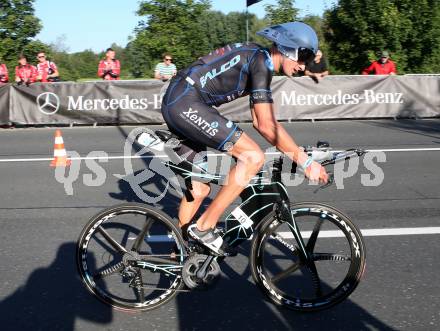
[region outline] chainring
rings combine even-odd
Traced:
[[[216,260],[213,260],[210,265],[204,278],[200,278],[196,276],[197,272],[202,265],[208,257],[208,255],[198,254],[193,254],[185,260],[182,271],[182,277],[185,284],[189,289],[194,290],[206,290],[213,287],[219,278],[220,272],[220,267]]]

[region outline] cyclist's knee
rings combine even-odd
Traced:
[[[238,159],[245,164],[246,167],[253,170],[257,171],[262,168],[263,164],[264,166],[265,157],[264,153],[259,147],[252,150],[243,151],[239,157]]]
[[[194,181],[192,184],[193,188],[191,192],[191,193],[196,200],[202,200],[206,198],[209,194],[211,190],[210,185],[203,183]]]
[[[264,160],[265,158],[264,153],[256,142],[246,134],[244,132],[232,149],[232,154],[249,169],[255,169],[259,170],[264,164]]]

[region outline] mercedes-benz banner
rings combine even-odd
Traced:
[[[282,120],[311,119],[334,119],[384,117],[440,117],[440,76],[430,75],[407,76],[329,76],[317,83],[308,77],[294,78],[274,77],[272,84],[274,103],[278,118]],[[164,123],[160,111],[162,99],[167,85],[159,81],[125,81],[107,82],[34,84],[30,86],[9,85],[0,87],[0,123],[41,124],[65,124],[76,123],[83,124]],[[251,121],[248,98],[244,97],[219,107],[219,111],[233,121]]]

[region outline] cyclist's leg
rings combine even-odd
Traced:
[[[192,202],[188,201],[185,194],[180,203],[178,216],[179,220],[179,227],[181,228],[190,223],[197,211],[200,207],[205,198],[209,195],[210,191],[210,186],[209,184],[193,181],[192,184],[192,189],[190,191],[194,199]]]
[[[186,195],[183,196],[179,207],[178,217],[179,221],[179,227],[183,228],[190,223],[203,201],[210,194],[210,185],[199,181],[192,180],[192,187],[189,191],[193,197],[193,201],[188,201]],[[206,146],[200,144],[187,139],[170,127],[170,131],[184,139],[181,147],[175,152],[186,160],[199,166],[207,163],[207,155]]]
[[[246,185],[262,166],[264,162],[264,154],[256,143],[235,124],[224,117],[214,108],[205,103],[191,86],[180,83],[175,88],[172,84],[166,93],[162,107],[162,114],[169,127],[183,136],[202,145],[222,151],[229,151],[238,159],[238,163],[230,172],[227,183],[221,190],[219,194],[194,226],[189,226],[189,233],[195,238],[214,251],[220,253],[222,240],[218,235],[211,230],[218,221],[220,216],[226,209],[239,195]],[[187,213],[192,214],[192,210]]]
[[[226,184],[224,185],[206,210],[197,221],[197,228],[201,231],[205,231],[211,228],[214,228],[220,217],[226,209],[239,195],[255,174],[260,170],[264,163],[264,154],[256,142],[255,142],[246,134],[244,132],[229,152],[235,157],[237,158],[237,165],[230,170]]]

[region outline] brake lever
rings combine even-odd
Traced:
[[[315,189],[313,193],[315,194],[320,190],[324,189],[330,186],[334,183],[334,174],[332,172],[328,172],[328,180],[326,184],[320,186],[316,189]]]

